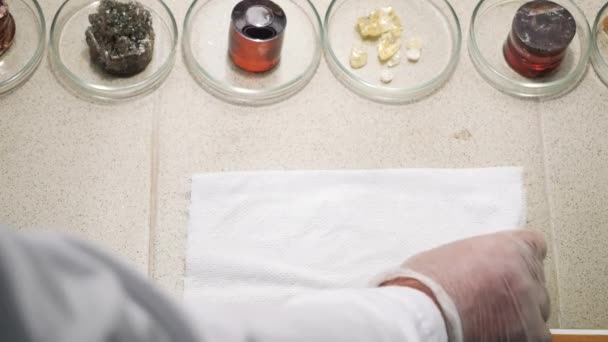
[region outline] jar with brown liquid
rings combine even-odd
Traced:
[[[234,64],[247,71],[254,72],[263,72],[272,69],[279,63],[282,49],[286,20],[285,14],[279,6],[270,0],[243,0],[234,7],[231,17],[231,24],[229,32],[229,55]]]
[[[576,23],[571,13],[564,7],[554,2],[545,0],[535,0],[526,3],[518,9],[512,23],[512,29],[503,47],[504,57],[511,68],[518,73],[527,78],[537,78],[549,76],[557,72],[567,53],[567,49],[576,34]]]

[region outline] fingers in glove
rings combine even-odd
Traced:
[[[542,284],[546,284],[543,259],[545,259],[547,252],[547,246],[542,233],[530,230],[520,230],[510,232],[510,235],[515,244],[520,247],[520,255],[530,273],[533,278]]]
[[[511,231],[511,235],[518,240],[524,243],[529,247],[536,257],[538,257],[541,261],[545,259],[547,254],[547,246],[546,241],[543,234],[537,231],[526,229]]]

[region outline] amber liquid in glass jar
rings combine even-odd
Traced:
[[[4,0],[0,0],[0,56],[8,50],[12,44],[15,36],[15,31],[16,29],[14,20],[12,16],[8,10],[8,6],[6,4]]]
[[[511,31],[503,47],[503,53],[506,61],[512,69],[527,78],[537,78],[549,76],[558,71],[563,60],[567,53],[567,49],[576,32],[576,23],[570,12],[559,4],[545,0],[535,0],[527,3],[519,8],[513,20]]]
[[[229,55],[234,64],[244,70],[251,72],[263,72],[272,69],[279,63],[280,59],[286,22],[286,17],[282,9],[271,0],[243,0],[236,5],[232,12],[229,36]]]

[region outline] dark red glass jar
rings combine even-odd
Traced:
[[[9,11],[7,6],[4,0],[0,0],[0,56],[9,49],[13,42],[15,35],[15,23],[13,18]]]
[[[272,69],[279,63],[281,54],[286,23],[286,17],[282,9],[271,0],[243,0],[234,7],[231,17],[231,23],[229,35],[229,55],[234,64],[247,71],[254,72],[263,72]]]
[[[576,33],[576,23],[571,13],[559,4],[545,0],[535,0],[527,3],[519,8],[513,20],[511,31],[503,47],[504,57],[511,68],[523,76],[530,78],[536,78],[548,76],[556,72],[559,68],[567,52],[568,47]]]

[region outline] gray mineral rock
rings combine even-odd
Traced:
[[[97,13],[89,14],[89,21],[91,25],[86,31],[86,38],[92,62],[99,66],[106,72],[113,75],[125,77],[134,75],[144,70],[152,59],[154,46],[155,36],[152,24],[152,18],[150,12],[144,8],[142,4],[136,1],[122,2],[114,0],[101,0]]]

